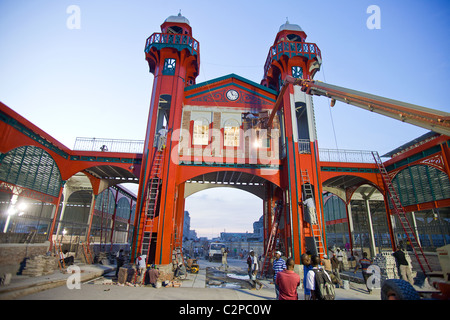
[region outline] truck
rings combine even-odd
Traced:
[[[220,260],[222,256],[222,249],[225,249],[226,247],[225,243],[215,242],[211,243],[210,244],[208,252],[208,258],[210,262],[214,260]]]

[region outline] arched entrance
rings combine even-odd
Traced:
[[[149,246],[144,243],[138,246],[144,254],[148,252],[148,261],[158,264],[165,264],[160,262],[167,258],[166,256],[171,253],[174,249],[182,247],[182,237],[185,208],[186,210],[185,199],[194,194],[203,191],[211,190],[220,187],[225,187],[248,192],[261,199],[262,204],[260,208],[261,216],[263,216],[264,230],[268,230],[272,223],[272,207],[275,202],[280,196],[280,192],[278,186],[264,178],[258,174],[252,173],[252,170],[234,170],[232,169],[212,170],[208,168],[201,173],[190,177],[180,184],[177,185],[177,191],[175,201],[174,218],[169,221],[164,216],[164,212],[160,210],[153,220],[151,231],[148,227],[141,238],[148,239],[152,238]],[[170,243],[162,241],[163,235],[163,231],[167,236],[168,230],[170,226]],[[284,238],[282,242],[285,248],[287,245],[287,232],[281,230]],[[210,209],[215,211],[215,206],[211,202]]]
[[[327,243],[330,246],[344,247],[349,250],[351,249],[368,252],[372,257],[383,250],[392,250],[392,239],[390,215],[387,211],[384,195],[374,183],[361,177],[350,175],[340,175],[323,182],[324,189],[327,193],[324,199],[324,209],[326,224]]]
[[[199,191],[186,197],[185,202],[185,213],[183,233],[183,247],[188,254],[192,255],[192,250],[197,248],[197,251],[202,251],[206,254],[205,239],[211,240],[218,239],[218,241],[225,243],[229,251],[229,256],[234,257],[245,256],[251,248],[260,256],[263,252],[263,246],[264,236],[263,231],[264,203],[262,199],[253,194],[239,189],[222,186],[223,187],[210,188]],[[195,232],[196,238],[191,234]]]

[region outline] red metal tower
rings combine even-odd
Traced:
[[[283,164],[283,174],[286,180],[285,190],[286,215],[290,228],[285,231],[284,237],[287,241],[287,253],[294,257],[296,264],[300,262],[300,253],[308,250],[323,254],[325,246],[322,202],[322,188],[321,183],[316,130],[312,97],[302,92],[298,86],[284,85],[283,80],[289,76],[301,79],[312,79],[321,66],[321,53],[316,44],[306,42],[307,35],[300,26],[287,22],[280,27],[266,60],[262,84],[279,91],[278,98],[271,115],[268,126],[270,126],[273,115],[279,113],[281,125],[285,128],[282,142],[285,146],[286,157]],[[310,197],[314,200],[317,216],[317,224],[306,223],[307,217],[303,201]]]
[[[155,75],[142,164],[135,222],[136,228],[133,245],[134,254],[141,251],[148,253],[150,261],[159,264],[171,263],[172,251],[181,245],[185,195],[187,181],[215,179],[216,184],[220,180],[241,189],[256,188],[264,201],[264,221],[266,231],[274,225],[279,229],[275,234],[278,240],[270,239],[267,231],[264,244],[273,243],[300,264],[300,253],[307,249],[323,253],[324,245],[322,238],[323,222],[318,152],[312,98],[293,86],[283,86],[282,80],[287,76],[311,79],[320,67],[321,60],[319,48],[314,44],[305,42],[306,35],[299,26],[287,23],[282,25],[270,50],[265,66],[265,75],[260,85],[233,74],[196,85],[195,81],[199,68],[199,44],[193,37],[188,20],[179,14],[168,18],[161,26],[161,33],[155,33],[147,39],[145,51],[150,70]],[[304,222],[304,207],[302,202],[307,196],[312,197],[317,208],[318,224],[314,226]],[[169,128],[165,149],[158,149],[156,139],[163,124]],[[274,210],[280,199],[283,203],[281,212],[277,209],[280,224],[274,220]],[[249,119],[250,114],[258,119]],[[266,130],[271,132],[266,137]]]
[[[144,148],[137,204],[135,225],[137,226],[134,238],[133,253],[148,250],[152,244],[144,244],[144,238],[147,232],[146,240],[158,245],[154,249],[162,256],[162,248],[172,241],[171,236],[172,232],[171,227],[163,223],[157,225],[157,219],[160,213],[156,207],[157,202],[166,204],[161,212],[164,221],[170,221],[174,213],[174,196],[178,193],[172,176],[174,164],[170,159],[170,143],[174,128],[179,128],[181,124],[181,105],[185,86],[194,84],[199,71],[199,43],[192,36],[192,30],[187,19],[180,14],[167,18],[161,26],[161,32],[152,34],[146,41],[145,50],[145,56],[149,66],[149,70],[154,76],[153,89]],[[162,151],[157,149],[157,139],[159,130],[164,126],[169,129],[166,140],[168,144]],[[156,173],[153,169],[157,158],[161,161],[160,168]],[[161,237],[157,244],[156,239],[151,240],[153,232]]]

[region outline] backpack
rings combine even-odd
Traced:
[[[328,277],[325,273],[323,269],[313,269],[313,270],[315,274],[315,295],[317,300],[334,300],[335,298],[335,290],[334,286]]]

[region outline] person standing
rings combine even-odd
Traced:
[[[123,249],[120,249],[116,254],[116,278],[120,277],[119,276],[119,271],[121,267],[122,267],[125,262],[125,258],[123,254]]]
[[[359,264],[361,267],[361,269],[364,281],[366,285],[368,291],[370,295],[372,291],[369,285],[368,284],[368,279],[370,276],[369,272],[368,274],[367,271],[368,267],[372,264],[372,262],[367,256],[367,252],[363,252],[363,258],[359,260]],[[358,268],[359,267],[356,267],[354,272],[355,274]]]
[[[332,267],[331,262],[327,255],[323,255],[323,257],[322,261],[325,271],[326,271],[330,274],[332,271]]]
[[[125,250],[121,249],[116,253],[116,268],[115,277],[118,278],[118,274],[120,269],[124,264],[124,260],[125,260],[123,252]]]
[[[251,250],[250,253],[248,261],[249,263],[249,267],[248,272],[252,286],[253,291],[256,287],[258,284],[259,286],[258,290],[262,288],[262,282],[261,284],[257,278],[257,273],[259,269],[258,267],[258,263],[257,258],[253,250]]]
[[[276,284],[279,289],[279,295],[277,296],[277,300],[298,300],[298,296],[297,289],[300,284],[300,276],[294,272],[295,263],[292,258],[288,258],[286,262],[286,269],[282,271],[277,273],[276,280]]]
[[[273,267],[274,274],[273,281],[275,285],[275,289],[276,295],[277,300],[278,300],[279,294],[279,289],[276,280],[277,274],[287,268],[286,263],[281,257],[282,253],[279,251],[278,250],[275,254],[275,258],[273,262]]]
[[[412,271],[411,267],[406,259],[405,253],[404,253],[400,244],[397,246],[397,250],[392,254],[395,258],[397,265],[400,274],[402,279],[409,282],[413,286],[414,282],[412,275]]]
[[[138,283],[142,285],[143,284],[146,268],[146,255],[139,255],[137,259],[137,266],[139,277]]]
[[[156,285],[158,278],[160,274],[158,268],[157,270],[155,265],[152,265],[151,268],[148,273],[149,277],[149,283],[154,287],[156,287]]]
[[[312,197],[308,197],[307,199],[303,201],[303,204],[306,206],[307,210],[307,215],[304,217],[306,218],[305,221],[313,225],[317,225],[318,224],[317,219],[316,210],[314,200]]]
[[[311,260],[311,256],[305,253],[301,255],[301,261],[304,267],[303,272],[304,277],[303,279],[304,295],[304,299],[306,300],[310,300],[311,298],[311,291],[306,286],[306,280],[308,272],[312,269]]]
[[[331,259],[332,273],[336,278],[340,286],[342,286],[342,282],[340,276],[339,266],[339,262],[337,258],[335,253],[333,253],[333,257]]]
[[[158,143],[158,151],[162,151],[165,147],[166,143],[166,138],[168,131],[164,125],[158,132],[159,136]]]
[[[223,248],[221,249],[222,253],[222,266],[223,266],[225,271],[229,270],[228,269],[227,256],[228,252],[228,248]]]

